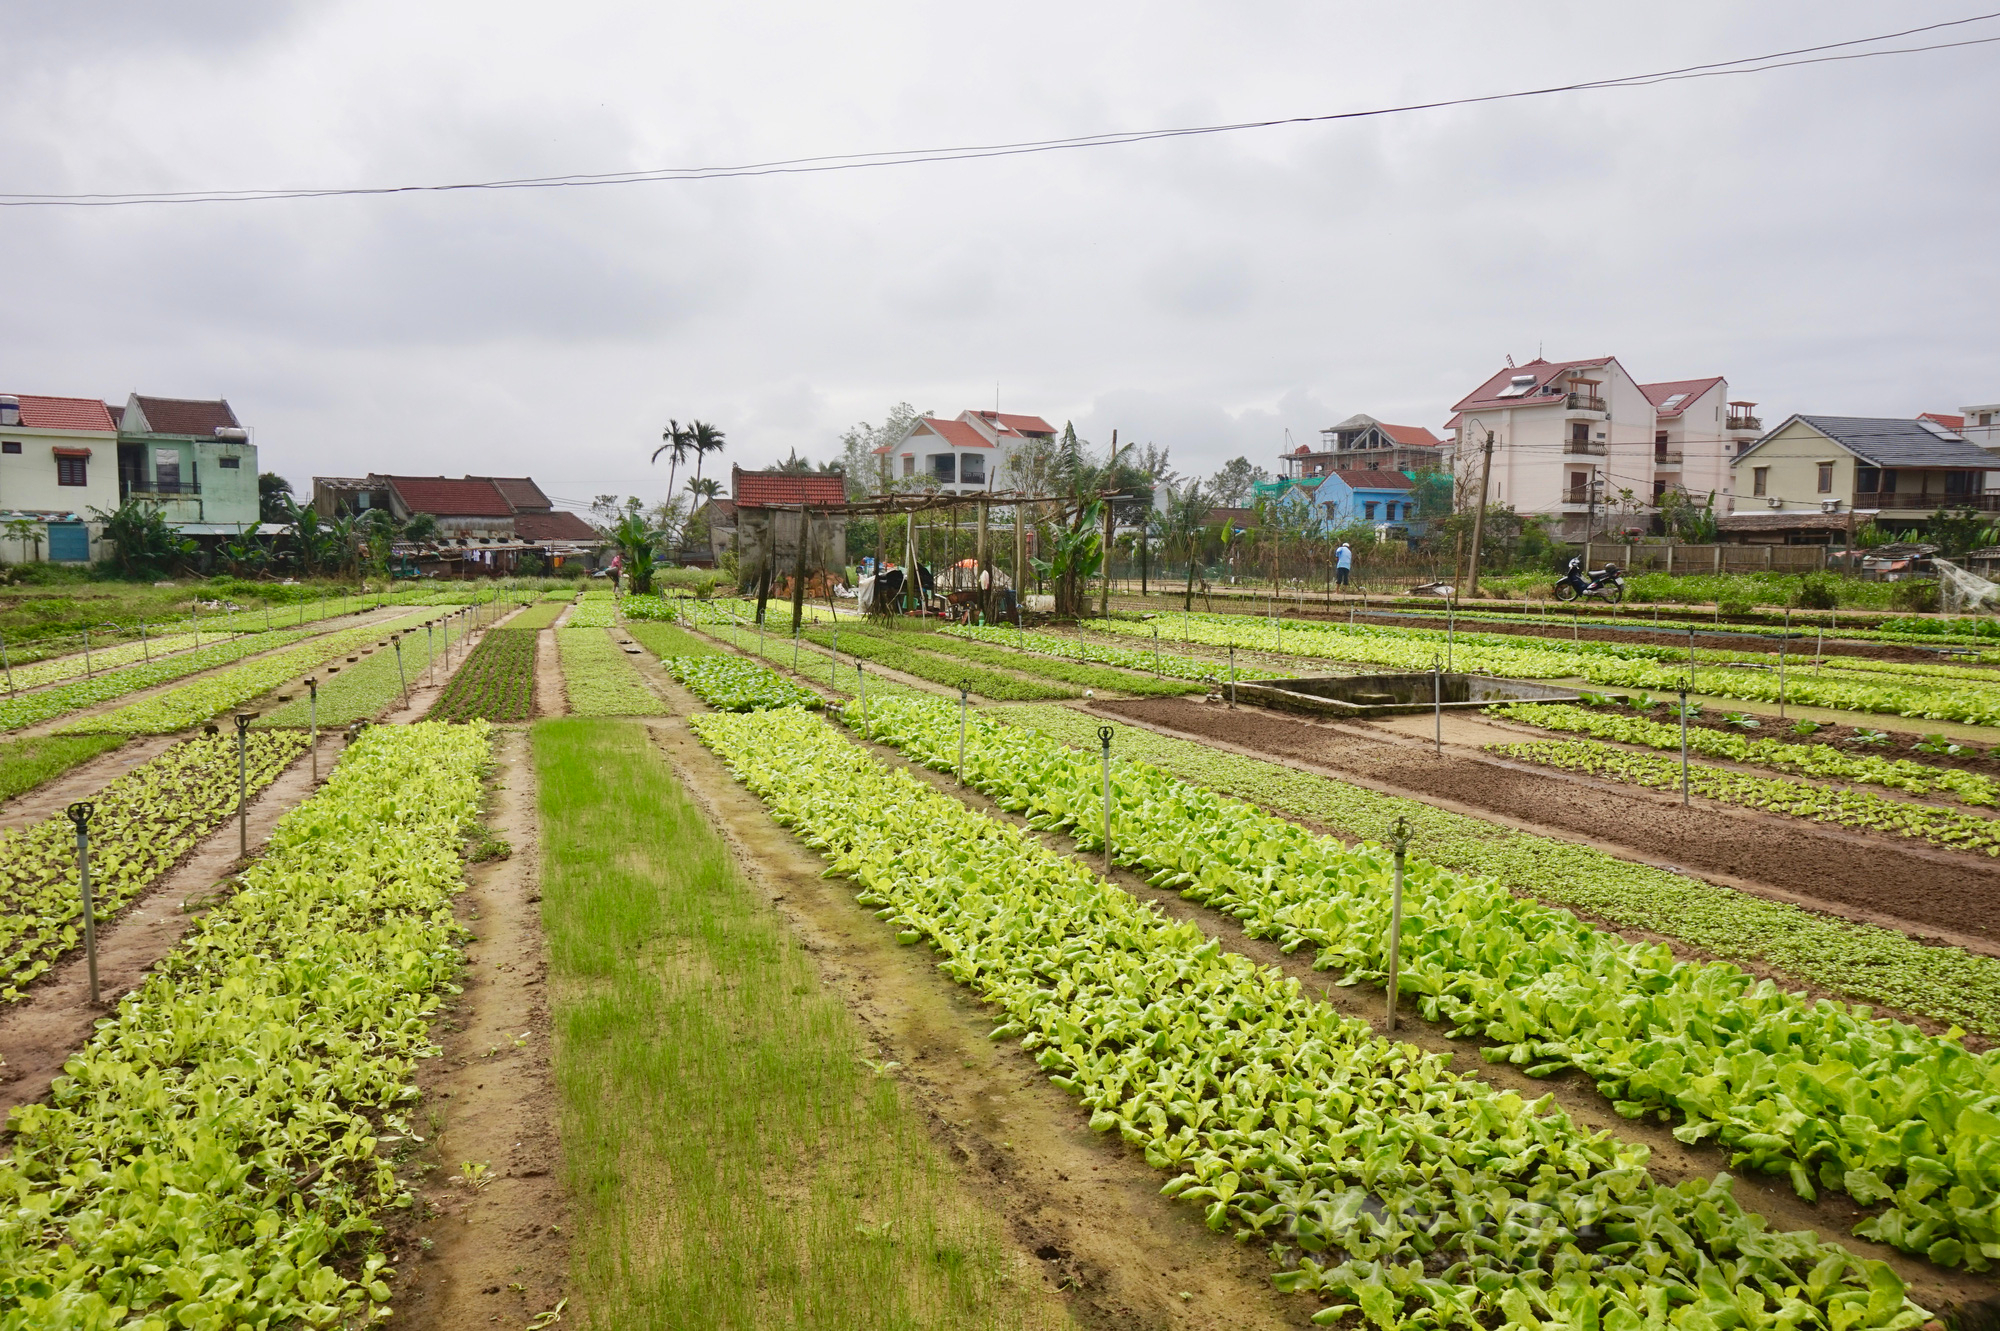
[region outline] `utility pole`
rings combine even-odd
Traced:
[[[1100,617],[1108,617],[1108,605],[1111,577],[1111,564],[1114,527],[1114,502],[1108,496],[1105,500],[1103,543],[1103,579],[1100,604]],[[1118,431],[1114,428],[1106,476],[1107,481],[1114,479],[1118,452]]]
[[[1482,425],[1485,433],[1480,494],[1478,507],[1475,511],[1471,542],[1470,561],[1470,570],[1467,582],[1469,594],[1477,595],[1484,513],[1488,500],[1494,439],[1493,432]]]

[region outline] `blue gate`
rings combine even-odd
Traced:
[[[49,541],[49,559],[53,562],[88,562],[90,557],[87,525],[81,522],[49,522],[47,526]]]

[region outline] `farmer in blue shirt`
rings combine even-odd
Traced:
[[[1348,544],[1343,540],[1335,551],[1336,569],[1336,582],[1338,586],[1345,587],[1349,584],[1352,561],[1352,552]]]

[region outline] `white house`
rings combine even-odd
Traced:
[[[1729,401],[1727,381],[1721,377],[1641,385],[1613,356],[1568,362],[1534,361],[1504,368],[1456,404],[1447,428],[1453,438],[1457,470],[1476,486],[1488,432],[1494,441],[1489,502],[1548,519],[1556,534],[1569,540],[1607,531],[1646,531],[1665,491],[1675,488],[1700,501],[1715,492],[1718,513],[1727,510],[1731,459],[1758,434],[1752,403]]]
[[[891,483],[928,480],[947,493],[962,493],[1019,488],[1021,483],[1013,464],[1023,449],[1032,443],[1048,443],[1054,440],[1055,429],[1040,417],[992,411],[967,410],[954,419],[919,416],[901,440],[874,450],[884,463],[885,479]]]
[[[117,429],[108,406],[100,399],[21,395],[0,395],[0,551],[14,561],[90,562],[103,555],[101,533],[89,519],[92,508],[108,512],[118,509]]]

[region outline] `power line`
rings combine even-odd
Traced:
[[[1357,120],[1575,92],[1647,87],[1668,82],[1759,73],[1808,65],[1921,53],[2000,42],[2000,36],[1828,55],[1819,54],[2000,18],[1998,11],[1887,33],[1754,56],[1599,80],[1363,110],[1199,126],[1116,132],[1021,142],[860,152],[711,167],[685,167],[467,182],[336,188],[223,189],[113,193],[0,193],[0,207],[118,207],[202,203],[233,203],[400,194],[571,188],[819,173],[1067,151],[1281,127]]]

